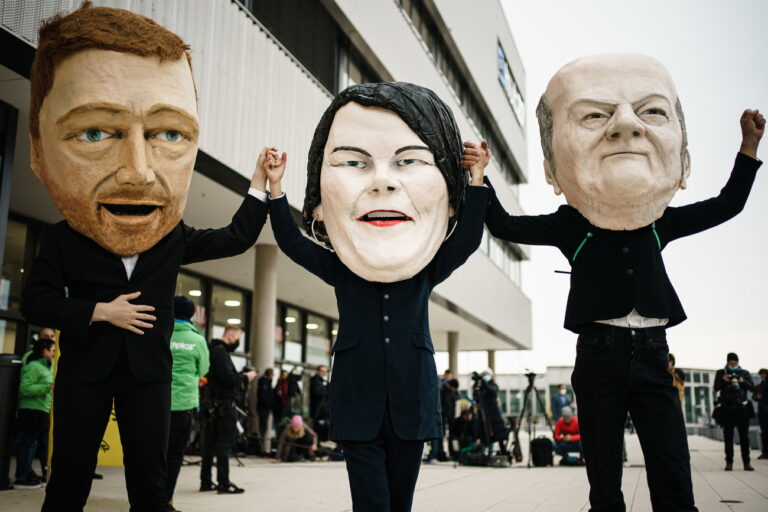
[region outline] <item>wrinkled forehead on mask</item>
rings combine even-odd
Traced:
[[[393,111],[414,131],[429,148],[433,154],[435,162],[446,182],[448,189],[450,205],[455,212],[459,212],[467,179],[466,174],[460,164],[463,149],[460,133],[450,108],[431,90],[414,84],[403,82],[388,82],[384,83],[362,84],[349,87],[337,95],[323,115],[316,128],[308,155],[307,183],[303,211],[303,222],[308,231],[313,218],[312,213],[321,200],[320,191],[320,177],[327,140],[336,112],[347,103],[354,102],[367,107],[379,107]]]

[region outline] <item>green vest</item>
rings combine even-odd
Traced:
[[[53,375],[51,363],[43,357],[29,361],[22,367],[19,391],[19,408],[37,410],[49,413],[51,409],[52,395],[51,386],[53,382]]]
[[[208,347],[205,339],[194,325],[186,321],[175,320],[173,331],[170,341],[170,347],[173,359],[172,378],[172,398],[171,411],[177,411],[193,409],[199,407],[199,389],[198,384],[199,378],[207,374],[210,364]]]

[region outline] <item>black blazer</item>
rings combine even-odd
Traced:
[[[332,440],[371,441],[380,432],[386,407],[388,407],[397,436],[405,440],[421,440],[442,437],[442,431],[437,372],[434,360],[434,347],[430,336],[428,316],[428,300],[433,287],[443,281],[471,255],[480,244],[489,191],[486,187],[468,186],[460,222],[454,232],[424,269],[410,279],[390,283],[370,282],[356,275],[345,266],[333,252],[319,246],[301,234],[291,214],[285,196],[270,201],[271,221],[274,234],[280,249],[293,260],[335,288],[339,315],[339,334],[333,347],[334,359],[329,393],[331,421],[330,436]]]
[[[103,380],[109,375],[123,346],[133,376],[140,381],[170,382],[172,359],[169,346],[173,325],[173,301],[178,271],[181,265],[240,254],[254,244],[265,222],[268,209],[266,203],[248,195],[226,228],[195,230],[181,222],[154,246],[140,255],[130,280],[120,257],[108,251],[74,230],[64,220],[51,226],[43,234],[39,253],[28,276],[22,299],[22,311],[26,319],[33,324],[59,329],[61,350],[57,378],[85,382]],[[142,291],[134,303],[154,306],[157,321],[140,336],[106,322],[90,322],[96,302],[110,302],[120,295]]]
[[[681,207],[668,207],[660,219],[651,225],[634,230],[620,231],[601,229],[594,226],[573,207],[564,204],[553,214],[534,216],[513,216],[507,214],[493,192],[485,221],[492,235],[502,239],[523,244],[556,246],[571,263],[571,284],[566,310],[564,327],[578,333],[582,325],[595,321],[625,317],[634,307],[642,316],[656,318],[669,318],[668,327],[678,324],[686,319],[686,315],[666,272],[661,252],[669,242],[713,227],[735,216],[743,209],[761,162],[739,153],[728,181],[717,197]]]

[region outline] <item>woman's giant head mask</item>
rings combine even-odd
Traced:
[[[603,54],[578,59],[561,68],[551,80],[536,111],[539,120],[547,181],[554,187],[556,194],[564,193],[568,202],[593,224],[602,228],[616,230],[636,229],[648,225],[661,216],[677,190],[686,186],[690,165],[683,114],[672,79],[664,66],[650,57],[634,54]]]
[[[409,83],[380,83],[353,86],[340,93],[326,111],[316,129],[309,155],[307,188],[303,212],[305,227],[314,231],[318,238],[332,245],[342,262],[356,274],[369,281],[394,282],[412,277],[430,262],[446,237],[451,219],[462,203],[466,174],[460,164],[462,146],[457,126],[449,108],[430,90]]]
[[[180,38],[147,18],[120,9],[94,8],[87,4],[67,16],[51,18],[41,29],[39,46],[32,69],[30,123],[31,165],[71,227],[113,253],[124,256],[140,253],[152,247],[178,224],[183,212],[197,150],[198,126],[196,96],[187,47]]]

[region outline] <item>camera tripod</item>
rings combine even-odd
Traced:
[[[519,437],[519,431],[524,419],[527,421],[527,430],[529,438],[529,454],[527,467],[532,467],[532,456],[530,448],[530,444],[533,440],[534,430],[532,405],[530,402],[532,393],[535,396],[538,408],[542,411],[547,424],[554,435],[554,429],[543,402],[539,394],[539,390],[535,386],[534,382],[537,375],[533,371],[524,375],[528,378],[529,383],[524,393],[523,404],[519,418],[515,426],[513,444],[512,454],[516,462],[522,462],[523,458]]]

